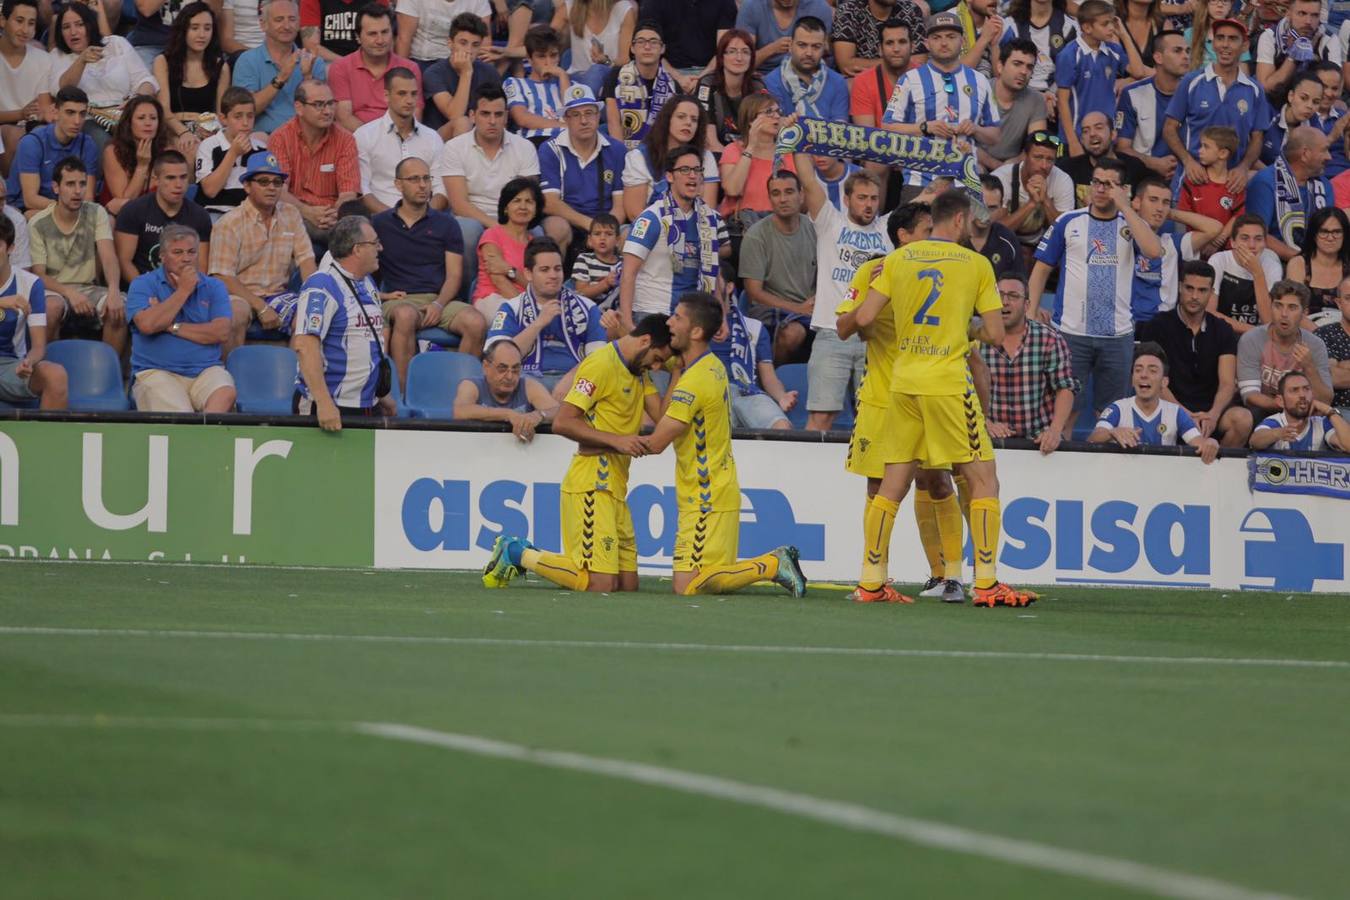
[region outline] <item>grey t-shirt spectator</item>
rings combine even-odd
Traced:
[[[799,217],[797,231],[787,235],[777,229],[771,216],[757,222],[746,232],[741,245],[738,272],[740,277],[763,281],[767,291],[792,302],[804,302],[814,295],[817,275],[817,240],[814,227],[806,216]],[[767,307],[757,306],[750,311],[759,319]]]
[[[1276,397],[1279,378],[1295,368],[1292,354],[1282,351],[1269,337],[1269,325],[1262,325],[1247,332],[1239,339],[1237,357],[1237,384],[1243,399],[1254,393],[1262,393],[1270,397]],[[1300,340],[1311,351],[1311,363],[1326,384],[1332,384],[1328,352],[1325,343],[1312,332],[1303,329]]]
[[[999,140],[991,146],[985,148],[988,153],[1001,161],[1011,159],[1020,153],[1031,123],[1044,120],[1047,116],[1044,95],[1028,88],[1019,93],[1007,109],[1000,105]]]

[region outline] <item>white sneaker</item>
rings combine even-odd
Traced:
[[[934,577],[928,578],[918,595],[921,598],[943,598],[946,583],[942,577]]]

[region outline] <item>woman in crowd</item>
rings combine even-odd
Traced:
[[[472,300],[475,306],[490,322],[502,303],[521,294],[525,290],[524,261],[525,250],[531,238],[530,231],[539,224],[543,217],[544,196],[537,182],[532,178],[521,177],[510,180],[503,188],[498,203],[498,225],[486,230],[478,245],[478,277]]]
[[[712,71],[700,78],[696,94],[707,121],[707,146],[715,156],[720,156],[727,147],[744,133],[740,127],[740,109],[744,98],[765,92],[763,81],[755,70],[756,60],[752,37],[743,30],[730,29],[719,38]]]
[[[1152,76],[1153,45],[1157,34],[1165,28],[1160,0],[1125,0],[1116,7],[1121,12],[1116,37],[1128,54],[1130,75],[1137,79]]]
[[[189,159],[195,159],[202,138],[219,130],[218,112],[220,100],[231,81],[230,67],[225,60],[215,13],[204,1],[187,4],[173,24],[165,52],[154,60],[155,77],[159,84],[159,98],[162,108],[169,113],[167,124],[178,150]]]
[[[1191,26],[1184,31],[1184,39],[1190,47],[1191,66],[1194,70],[1202,68],[1215,60],[1212,41],[1212,25],[1216,21],[1232,17],[1234,10],[1234,0],[1197,0]],[[1240,58],[1240,67],[1245,71],[1249,69],[1251,58],[1250,51],[1246,50]]]
[[[719,211],[729,223],[736,219],[744,228],[773,211],[768,192],[768,181],[774,170],[774,152],[781,116],[777,100],[766,93],[746,97],[740,105],[740,120],[737,130],[746,137],[733,142],[722,156],[720,169],[724,199]],[[783,161],[784,168],[795,171],[793,156],[789,154]]]
[[[664,194],[668,187],[665,172],[667,155],[673,148],[690,144],[702,153],[704,167],[703,199],[710,206],[716,206],[720,177],[717,161],[711,152],[706,149],[708,133],[702,107],[694,97],[687,95],[675,95],[664,105],[641,146],[629,151],[625,159],[623,204],[627,221],[634,221],[644,209]]]
[[[128,100],[137,95],[154,95],[159,86],[134,49],[125,38],[109,34],[101,0],[95,5],[74,1],[61,8],[55,19],[53,39],[53,72],[60,72],[57,83],[50,89],[53,96],[60,87],[77,86],[89,96],[90,108],[85,130],[101,148],[117,123]]]
[[[150,169],[153,159],[170,146],[170,134],[157,101],[153,96],[139,95],[128,103],[108,145],[103,149],[102,162],[104,185],[99,200],[114,217],[127,202],[150,191]]]
[[[587,84],[596,95],[600,94],[605,78],[612,67],[626,64],[630,60],[631,44],[637,18],[637,6],[632,0],[562,0],[556,3],[552,26],[558,33],[570,38],[571,59],[568,71],[573,81]]]
[[[1350,243],[1347,239],[1347,232],[1350,228],[1350,219],[1343,210],[1335,207],[1323,207],[1312,214],[1306,227],[1300,253],[1287,261],[1286,278],[1307,285],[1311,294],[1310,315],[1329,309],[1337,309],[1337,296],[1340,283],[1350,274]]]

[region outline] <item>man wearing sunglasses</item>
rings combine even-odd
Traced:
[[[1022,160],[997,168],[992,174],[1003,186],[1003,208],[994,215],[994,219],[1013,231],[1029,255],[1047,230],[1060,214],[1075,208],[1073,179],[1055,164],[1064,142],[1057,136],[1045,130],[1031,132],[1024,143]]]

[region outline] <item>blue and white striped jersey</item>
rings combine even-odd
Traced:
[[[953,125],[969,120],[982,127],[999,124],[1000,114],[987,78],[982,74],[964,65],[949,73],[943,72],[929,62],[906,73],[897,84],[883,116],[883,123],[908,124],[938,121]],[[934,177],[930,174],[906,170],[906,184],[926,186]]]
[[[1312,416],[1304,422],[1304,428],[1294,440],[1278,440],[1267,449],[1277,450],[1312,451],[1330,449],[1344,450],[1349,449],[1340,446],[1330,418],[1325,416]],[[1257,425],[1255,430],[1284,429],[1289,423],[1286,413],[1282,412],[1265,418]]]
[[[1096,427],[1110,429],[1122,426],[1139,429],[1141,433],[1139,439],[1141,444],[1155,446],[1174,446],[1201,437],[1201,432],[1187,411],[1175,402],[1159,399],[1157,407],[1151,416],[1146,414],[1139,408],[1135,397],[1127,397],[1108,405],[1102,412]]]
[[[1134,151],[1142,156],[1161,158],[1173,155],[1163,139],[1163,124],[1172,95],[1162,93],[1157,87],[1154,78],[1150,76],[1131,85],[1121,92],[1118,102],[1115,125],[1119,137],[1130,141]]]
[[[560,84],[556,78],[538,82],[531,78],[513,77],[504,80],[503,89],[507,100],[508,108],[523,107],[531,114],[551,118],[561,118],[563,107]],[[554,138],[564,130],[559,127],[540,129],[523,128],[518,132],[525,138],[541,137]]]
[[[293,330],[294,335],[313,335],[321,340],[325,384],[336,405],[345,408],[366,408],[375,406],[379,362],[386,352],[382,340],[383,320],[376,286],[368,276],[358,281],[352,278],[330,257],[326,257],[318,270],[305,281],[301,288]],[[313,398],[302,376],[297,376],[296,387],[304,398]],[[350,289],[353,284],[360,293],[359,297]]]
[[[1165,252],[1161,258],[1153,258],[1136,253],[1132,297],[1132,311],[1135,322],[1148,322],[1160,313],[1171,309],[1176,306],[1179,265],[1180,261],[1195,259],[1199,255],[1195,252],[1193,232],[1187,232],[1179,237],[1174,230],[1165,226],[1158,236]]]
[[[1122,214],[1106,220],[1095,218],[1084,208],[1061,214],[1040,242],[1035,259],[1060,270],[1053,311],[1053,324],[1062,332],[1078,336],[1118,336],[1133,332],[1134,326],[1132,311],[1136,248],[1131,230]]]
[[[45,302],[45,290],[42,282],[38,277],[23,269],[13,269],[10,278],[0,290],[0,297],[23,296],[29,305],[29,313],[11,309],[0,309],[0,358],[13,358],[22,360],[28,354],[28,327],[45,328],[47,321]]]

